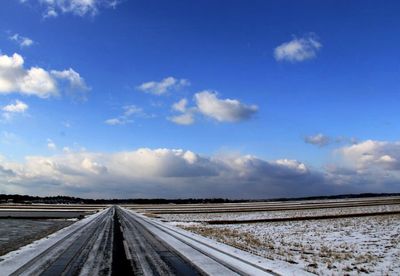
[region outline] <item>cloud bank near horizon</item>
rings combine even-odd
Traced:
[[[141,148],[136,150],[111,153],[80,151],[59,152],[52,156],[27,156],[23,162],[13,162],[4,158],[0,158],[0,193],[19,193],[41,195],[53,195],[62,194],[89,197],[133,197],[164,197],[168,198],[193,197],[263,198],[303,196],[345,193],[374,192],[395,192],[400,188],[400,142],[384,142],[367,140],[356,145],[342,147],[335,151],[341,159],[341,164],[329,164],[322,170],[317,170],[297,160],[283,159],[269,161],[250,155],[227,155],[203,156],[188,150],[176,149],[155,149]]]

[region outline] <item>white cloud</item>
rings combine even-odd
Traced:
[[[185,79],[177,79],[173,77],[168,77],[158,82],[154,81],[152,81],[143,83],[136,88],[139,90],[148,93],[156,95],[161,95],[166,93],[169,91],[176,90],[186,86],[187,86],[191,85],[189,81]]]
[[[190,125],[194,123],[195,119],[195,115],[199,113],[203,115],[214,119],[220,122],[237,122],[249,119],[257,112],[258,108],[256,105],[248,105],[241,103],[237,100],[233,99],[219,99],[217,92],[207,91],[202,91],[194,95],[194,98],[196,106],[192,107],[188,107],[188,101],[184,98],[172,105],[172,110],[182,113],[181,114],[168,117],[167,119],[177,124],[184,125]]]
[[[187,99],[183,98],[177,102],[172,105],[172,110],[182,113],[183,114],[168,117],[167,119],[177,124],[182,125],[190,125],[194,123],[194,117],[196,110],[196,108],[189,108],[188,110],[187,106],[188,102]]]
[[[13,113],[24,113],[29,107],[27,104],[19,100],[17,100],[13,103],[11,103],[3,107],[2,110],[6,112]]]
[[[19,100],[15,100],[14,102],[2,107],[1,110],[3,111],[1,114],[2,120],[0,121],[4,122],[8,122],[11,121],[16,114],[22,114],[26,112],[28,110],[29,106],[25,103]]]
[[[321,147],[325,147],[324,146],[336,144],[336,145],[341,144],[345,144],[349,145],[356,144],[358,143],[358,139],[353,137],[338,136],[336,137],[328,136],[321,133],[318,133],[318,134],[306,136],[304,138],[304,142],[310,144]]]
[[[248,198],[264,198],[290,196],[305,196],[327,194],[371,192],[396,192],[400,187],[400,171],[399,162],[400,142],[365,141],[360,144],[342,148],[339,152],[350,163],[327,166],[325,170],[316,171],[300,161],[285,158],[269,161],[250,155],[230,155],[202,156],[192,151],[180,149],[158,149],[140,148],[136,150],[111,153],[76,151],[67,148],[53,156],[27,156],[23,162],[13,162],[0,157],[0,169],[8,173],[0,174],[0,189],[8,193],[16,192],[35,194],[63,194],[94,197],[219,197]]]
[[[194,123],[194,115],[192,112],[188,112],[183,114],[169,117],[168,119],[173,122],[177,124],[184,125],[190,125]]]
[[[54,18],[58,16],[58,13],[53,9],[49,8],[43,15],[44,18]]]
[[[219,99],[217,93],[210,91],[201,91],[203,92],[196,93],[194,97],[195,99],[198,111],[204,115],[212,118],[218,121],[223,122],[236,122],[245,120],[249,119],[258,111],[258,107],[255,105],[247,105],[242,103],[235,99]]]
[[[0,94],[6,94],[14,92],[18,92],[22,94],[31,95],[35,95],[42,98],[46,98],[58,94],[57,90],[56,83],[47,71],[38,67],[32,67],[28,69],[23,68],[24,60],[19,54],[14,53],[12,56],[0,55]]]
[[[187,99],[184,98],[180,100],[172,105],[172,109],[176,111],[183,112],[185,112],[186,111],[188,102]]]
[[[400,141],[391,142],[387,141],[366,140],[352,145],[342,147],[334,151],[339,158],[333,163],[327,165],[325,170],[326,180],[334,184],[339,188],[352,188],[351,192],[398,192],[400,188]]]
[[[50,139],[47,139],[47,146],[49,150],[56,150],[57,148],[56,144]]]
[[[86,170],[93,174],[102,174],[107,172],[107,167],[104,166],[91,159],[90,157],[86,157],[82,160],[81,165],[81,167],[85,170]]]
[[[61,71],[53,71],[49,72],[43,68],[37,67],[32,67],[29,69],[24,68],[24,60],[22,56],[16,53],[15,52],[12,56],[0,55],[0,94],[18,93],[26,95],[34,95],[41,98],[47,98],[59,95],[59,85],[56,78],[69,80],[68,81],[70,85],[70,89],[77,90],[88,89],[84,81],[77,72],[72,69]]]
[[[15,42],[21,47],[28,47],[33,45],[34,43],[35,42],[31,39],[27,37],[22,36],[16,33],[16,34],[10,36],[9,39]]]
[[[68,81],[71,88],[75,90],[79,90],[86,91],[91,89],[86,85],[85,81],[80,75],[80,74],[71,68],[67,69],[69,70],[58,71],[56,70],[52,70],[51,73],[56,78]]]
[[[105,124],[112,125],[121,125],[126,123],[126,121],[119,118],[110,118],[112,119],[108,119],[104,121]]]
[[[123,106],[124,112],[124,116],[128,117],[132,115],[144,114],[143,113],[143,109],[138,107],[134,105]]]
[[[85,15],[93,16],[97,14],[101,8],[115,8],[120,1],[116,0],[27,0],[25,1],[21,1],[22,3],[30,1],[31,2],[38,2],[43,6],[45,10],[43,14],[44,18],[57,17],[61,13],[70,13],[79,16],[87,16]]]
[[[367,140],[360,143],[349,146],[343,147],[337,151],[344,160],[346,164],[360,171],[373,170],[378,169],[386,171],[398,171],[400,174],[400,142],[398,141],[394,142],[382,141]]]
[[[331,141],[330,137],[327,136],[321,133],[319,133],[319,134],[307,136],[304,139],[305,142],[309,144],[316,145],[322,147],[328,145]]]
[[[136,150],[112,153],[80,152],[67,151],[53,156],[29,156],[25,158],[25,162],[12,162],[5,160],[0,160],[0,166],[10,173],[2,177],[0,187],[10,192],[21,189],[26,193],[43,194],[60,193],[84,196],[92,196],[107,197],[111,196],[126,197],[214,197],[218,196],[239,198],[248,197],[264,198],[284,194],[296,187],[301,187],[301,191],[309,191],[308,187],[313,180],[313,173],[302,163],[295,160],[288,160],[266,161],[249,155],[208,157],[200,155],[188,150],[176,149],[155,149],[141,148]]]
[[[112,125],[122,125],[133,122],[132,118],[134,117],[147,118],[153,118],[154,116],[155,115],[150,115],[144,112],[143,109],[134,105],[128,105],[122,107],[123,111],[123,114],[115,118],[108,119],[104,121],[105,124]]]
[[[314,58],[322,46],[322,45],[314,35],[310,34],[301,38],[295,38],[288,42],[282,44],[275,48],[274,52],[274,56],[277,61],[300,62],[305,60]]]
[[[308,171],[308,169],[305,164],[296,160],[284,159],[280,159],[275,161],[275,163],[278,165],[283,166],[299,173],[307,173]]]

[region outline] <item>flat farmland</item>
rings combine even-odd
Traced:
[[[297,275],[310,273],[320,275],[400,275],[400,197],[375,197],[369,198],[331,200],[283,201],[211,204],[163,204],[143,205],[135,204],[111,207],[106,205],[61,205],[29,204],[25,205],[9,204],[0,206],[0,245],[3,265],[13,265],[13,256],[21,261],[19,269],[24,269],[24,256],[35,254],[36,249],[50,252],[46,256],[52,260],[54,252],[64,252],[58,260],[77,255],[93,256],[95,251],[97,258],[87,258],[86,270],[93,265],[101,269],[105,259],[110,270],[110,255],[114,246],[122,255],[126,253],[124,242],[129,242],[131,250],[129,256],[143,249],[138,249],[136,239],[141,236],[143,245],[153,242],[158,244],[157,239],[152,241],[147,231],[152,231],[170,243],[175,245],[183,240],[190,250],[201,249],[202,254],[213,254],[216,247],[229,253],[224,258],[233,254],[237,257],[231,265],[242,266],[237,264],[240,258],[250,258],[254,268],[261,263],[270,271],[279,270],[278,275]],[[111,229],[121,229],[118,225],[119,220],[125,230],[120,233],[124,238],[119,243],[113,241],[118,234]],[[41,265],[47,262],[36,256],[32,269],[42,269]],[[145,260],[137,259],[136,264],[145,267],[149,265]],[[68,251],[80,247],[88,249],[85,251]],[[214,265],[223,266],[224,261]],[[52,245],[59,244],[57,248],[53,249]],[[59,266],[54,260],[54,268]]]
[[[400,257],[400,198],[396,197],[376,198],[305,201],[237,203],[229,204],[169,205],[129,206],[149,216],[212,239],[272,260],[284,261],[311,273],[327,275],[400,275],[400,265],[398,261]]]

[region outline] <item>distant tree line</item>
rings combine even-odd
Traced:
[[[229,203],[252,202],[284,201],[303,200],[341,199],[375,197],[386,196],[400,196],[400,193],[364,193],[360,194],[349,194],[325,196],[318,196],[294,198],[257,199],[259,200],[239,199],[213,198],[197,198],[175,199],[155,198],[147,199],[149,198],[126,199],[92,199],[64,196],[48,196],[44,197],[36,196],[12,194],[0,194],[0,203],[35,203],[58,204],[185,204],[208,203]]]
[[[207,203],[223,203],[242,202],[246,202],[250,200],[235,200],[220,198],[197,198],[175,199],[154,198],[148,199],[143,198],[133,199],[91,199],[75,197],[65,196],[45,196],[45,197],[25,195],[13,194],[0,194],[0,202],[27,203],[37,203],[60,204],[167,204],[171,203],[176,204]]]

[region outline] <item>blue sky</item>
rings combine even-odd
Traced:
[[[113,196],[201,196],[258,197],[291,196],[348,192],[399,192],[400,165],[399,140],[399,57],[400,3],[386,0],[384,4],[373,1],[161,1],[109,0],[73,1],[5,0],[0,11],[0,104],[2,109],[0,147],[3,176],[0,180],[0,192],[68,194],[101,197],[113,190]],[[144,148],[149,161],[147,174],[120,172],[119,166],[133,169],[139,151]],[[115,183],[113,187],[100,188],[94,183],[100,179]],[[163,174],[173,162],[176,175]],[[123,152],[135,160],[118,160]],[[305,188],[294,186],[294,182],[304,183]],[[231,187],[223,183],[234,181]]]

